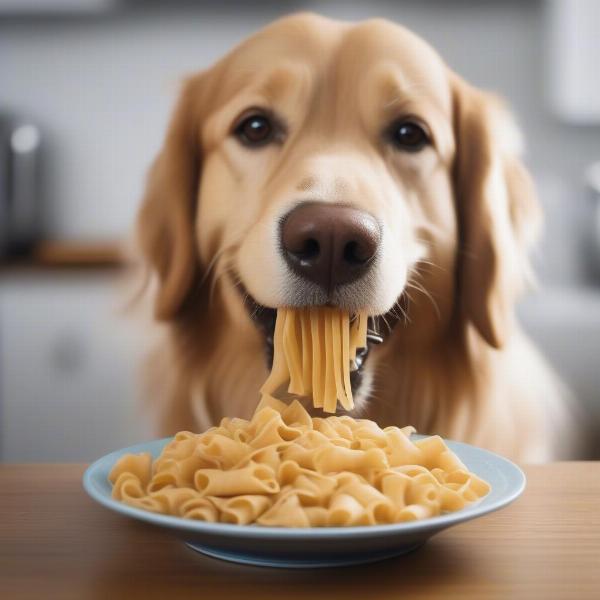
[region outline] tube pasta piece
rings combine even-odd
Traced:
[[[303,429],[298,427],[291,427],[284,422],[281,413],[270,407],[266,407],[256,413],[250,423],[250,427],[247,430],[250,436],[249,441],[250,445],[254,447],[261,447],[266,444],[292,440],[298,437],[303,433]],[[263,437],[258,441],[259,436]]]
[[[388,434],[379,428],[375,422],[368,421],[359,424],[358,426],[351,430],[352,438],[355,441],[372,440],[377,447],[384,448],[388,445]]]
[[[246,443],[218,434],[214,436],[205,444],[201,442],[197,445],[194,456],[201,460],[203,459],[208,463],[212,460],[216,460],[220,469],[226,469],[230,468],[242,459],[248,453],[249,448]],[[199,464],[194,471],[202,467]]]
[[[281,413],[275,408],[270,406],[266,406],[261,409],[256,411],[249,423],[249,427],[247,429],[250,433],[253,436],[266,425],[274,421],[278,421],[281,417]]]
[[[162,503],[157,500],[149,496],[142,496],[144,497],[135,498],[131,497],[122,499],[125,503],[133,507],[138,508],[152,512],[161,514],[164,512]]]
[[[374,502],[365,507],[364,513],[366,522],[367,525],[389,524],[394,523],[396,519],[397,509],[391,501],[387,498],[383,499],[384,500]]]
[[[387,455],[390,465],[394,467],[397,466],[415,464],[422,460],[423,453],[421,449],[417,447],[401,429],[395,428],[386,428],[384,435],[386,439],[385,451]]]
[[[405,464],[397,466],[391,468],[392,471],[405,474],[412,478],[417,477],[423,474],[425,475],[430,474],[434,477],[428,469],[422,465],[418,464]]]
[[[277,418],[268,422],[258,431],[254,437],[249,440],[249,444],[251,448],[262,448],[267,445],[280,444],[293,440],[301,435],[301,431],[297,428],[287,426],[281,419],[279,414]]]
[[[179,515],[182,505],[189,500],[201,498],[197,491],[189,488],[165,488],[155,492],[151,492],[150,497],[161,505],[162,511],[165,514],[172,514]]]
[[[114,484],[122,473],[132,474],[140,483],[142,487],[147,485],[151,477],[152,467],[152,458],[149,452],[139,454],[129,454],[120,458],[112,469],[109,475],[109,481]]]
[[[407,500],[409,504],[417,504],[421,506],[430,508],[433,514],[439,514],[440,500],[440,494],[439,492],[440,486],[432,483],[427,483],[419,484],[413,481],[409,487],[407,493]]]
[[[210,522],[217,522],[219,519],[219,514],[217,509],[211,499],[203,497],[195,497],[184,502],[180,507],[180,515],[185,518]]]
[[[129,501],[141,498],[145,496],[145,492],[144,487],[139,478],[135,474],[127,472],[122,472],[114,479],[113,477],[113,486],[112,497],[118,500]]]
[[[296,462],[288,460],[282,463],[279,469],[278,476],[280,485],[287,485],[292,483],[295,489],[312,493],[318,501],[324,500],[330,496],[333,492],[337,485],[337,481],[332,477],[325,476],[310,469],[300,467]]]
[[[341,437],[351,442],[354,438],[354,434],[351,428],[344,422],[338,417],[333,416],[328,418],[328,422],[329,421],[334,431],[336,432],[337,436]]]
[[[243,525],[251,523],[256,521],[260,515],[272,505],[272,501],[269,497],[261,495],[250,495],[250,494],[225,499],[212,496],[211,500],[218,509],[220,513],[220,521],[222,522]]]
[[[437,467],[441,468],[445,471],[463,470],[467,471],[466,467],[454,453],[449,452],[442,438],[436,435],[415,442],[415,444],[423,453],[423,464],[431,469]]]
[[[148,494],[155,493],[166,488],[173,488],[177,486],[178,478],[175,469],[161,472],[154,475],[146,490]]]
[[[435,515],[430,506],[424,506],[416,504],[412,504],[406,506],[400,510],[396,517],[396,522],[404,522],[425,519]]]
[[[375,448],[365,451],[355,450],[334,446],[330,446],[319,449],[315,454],[314,461],[316,469],[322,473],[328,473],[344,471],[349,471],[357,473],[364,473],[369,470],[382,470],[389,467],[385,454],[381,449]]]
[[[337,438],[333,438],[329,440],[330,443],[335,446],[351,449],[352,443],[348,440],[344,438],[338,437]]]
[[[235,418],[231,419],[224,417],[221,421],[218,429],[223,433],[219,434],[238,442],[246,443],[250,436],[247,426],[248,422],[242,419]]]
[[[308,506],[303,508],[304,512],[307,519],[310,527],[320,527],[327,526],[328,522],[329,512],[326,508],[319,506]]]
[[[197,445],[197,441],[194,437],[187,437],[177,439],[177,437],[172,441],[166,445],[161,456],[162,460],[172,459],[177,460],[181,460],[190,456],[194,451]],[[206,439],[213,433],[211,432],[207,432]]]
[[[296,462],[300,466],[309,469],[315,469],[314,458],[315,450],[312,448],[306,448],[297,444],[292,444],[284,449],[281,454],[282,460]]]
[[[338,489],[345,485],[357,483],[363,483],[367,481],[363,476],[352,472],[344,471],[339,473],[333,474],[332,477],[336,480],[338,484]]]
[[[255,416],[263,410],[261,409],[267,408],[271,409],[280,414],[282,414],[290,405],[282,401],[267,394],[262,394],[259,402],[255,410]],[[248,425],[249,425],[249,422],[242,419],[238,419]]]
[[[312,419],[298,400],[293,400],[291,404],[281,411],[281,417],[284,423],[291,428],[298,427],[303,428],[303,434],[305,430],[312,430],[313,426]]]
[[[179,461],[171,458],[163,461],[156,465],[155,472],[148,487],[148,491],[153,492],[168,486],[185,487],[193,487],[193,481],[195,472],[199,469],[204,468],[221,468],[225,458],[203,455],[203,449],[199,447],[194,454]]]
[[[148,491],[153,492],[158,491],[166,487],[193,487],[194,474],[198,469],[203,468],[219,467],[219,461],[217,460],[212,464],[200,457],[193,456],[179,461],[172,459],[162,462],[155,472],[148,486]]]
[[[471,503],[466,499],[464,494],[445,486],[440,486],[440,507],[442,512],[453,512],[461,509]]]
[[[363,450],[367,450],[380,447],[374,439],[368,438],[364,438],[358,439],[352,441],[350,445],[351,449]]]
[[[257,523],[267,526],[302,527],[309,527],[310,523],[304,511],[296,494],[289,494],[277,502],[257,519]]]
[[[294,443],[308,449],[316,449],[325,446],[333,441],[323,434],[315,429],[312,429],[307,431],[300,436],[294,440]]]
[[[344,493],[338,493],[332,498],[329,509],[328,525],[333,526],[347,526],[356,524],[364,514],[364,510],[360,503],[353,497]]]
[[[334,438],[338,437],[338,433],[329,419],[330,418],[325,419],[316,417],[312,419],[313,421],[313,426],[314,430],[319,432],[329,438]]]
[[[240,469],[225,471],[214,469],[202,469],[197,471],[194,478],[195,488],[204,496],[210,495],[221,496],[233,496],[245,494],[256,494],[263,493],[272,494],[279,491],[279,487],[272,469],[265,465],[251,463],[247,466]]]
[[[335,488],[335,480],[330,478],[316,479],[314,477],[301,474],[294,480],[293,485],[296,492],[304,507],[315,506],[325,506],[329,497]]]
[[[385,472],[381,478],[380,483],[380,488],[384,496],[385,496],[399,509],[403,508],[407,504],[406,499],[407,491],[411,484],[412,479],[407,475],[395,472]]]
[[[341,486],[337,489],[340,493],[344,493],[349,495],[356,499],[364,508],[374,503],[386,502],[386,497],[377,489],[366,482],[354,481]]]
[[[288,443],[282,443],[280,444],[274,444],[253,450],[252,452],[248,454],[236,465],[232,468],[237,469],[245,467],[252,462],[269,466],[276,473],[281,463],[281,450],[286,447]]]
[[[251,420],[226,418],[203,434],[180,432],[164,448],[162,454],[153,461],[150,453],[125,455],[117,461],[109,475],[114,498],[139,509],[191,519],[244,525],[303,527],[370,525],[411,521],[461,509],[485,496],[490,490],[489,485],[467,469],[438,435],[415,442],[410,439],[413,428],[386,427],[383,431],[374,422],[363,419],[355,420],[349,416],[312,418],[297,400],[287,404],[265,393]],[[359,322],[351,325],[358,330]]]
[[[452,486],[452,489],[458,489],[464,491],[464,493],[471,492],[476,496],[481,497],[485,495],[489,492],[490,488],[489,484],[472,473],[470,473],[462,469],[460,469],[446,474],[445,483],[448,486]],[[460,487],[454,487],[458,485]]]

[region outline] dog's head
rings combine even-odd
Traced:
[[[525,247],[537,221],[537,207],[527,174],[518,159],[519,135],[496,98],[473,88],[456,76],[427,44],[402,27],[380,20],[347,25],[312,15],[298,15],[278,21],[242,44],[210,69],[186,80],[162,149],[154,165],[139,219],[139,238],[144,255],[160,281],[154,311],[159,320],[175,320],[185,311],[204,311],[207,307],[194,305],[192,291],[215,281],[228,299],[229,311],[242,306],[244,296],[251,298],[252,312],[263,316],[279,306],[326,304],[385,317],[408,311],[405,333],[409,339],[429,340],[446,332],[451,321],[472,325],[489,345],[501,347],[509,330],[513,303],[526,269]]]

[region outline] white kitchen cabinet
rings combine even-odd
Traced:
[[[112,272],[83,272],[58,271],[52,272],[6,273],[0,277],[0,459],[4,462],[31,461],[89,461],[109,451],[152,437],[150,428],[137,401],[137,351],[134,333],[126,318],[118,315],[119,297]]]

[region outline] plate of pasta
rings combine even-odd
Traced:
[[[164,528],[197,551],[216,558],[253,565],[295,568],[327,567],[373,562],[412,551],[440,531],[504,507],[518,497],[526,486],[523,472],[510,461],[487,450],[433,436],[417,435],[412,427],[379,427],[375,422],[348,416],[311,417],[298,400],[287,403],[265,394],[251,419],[227,418],[204,433],[178,432],[174,437],[136,445],[111,453],[93,463],[84,474],[84,487],[93,499],[115,512]]]

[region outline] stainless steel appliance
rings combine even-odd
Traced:
[[[589,166],[585,176],[586,183],[592,200],[592,206],[593,216],[588,224],[588,235],[590,239],[590,246],[592,261],[592,269],[596,277],[596,281],[600,281],[600,160]]]

